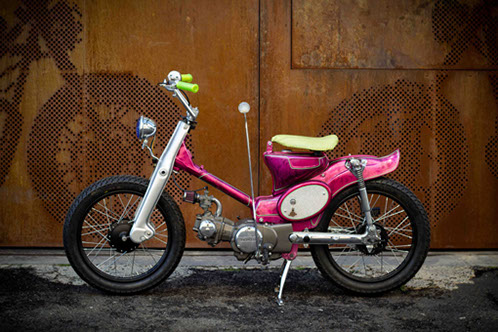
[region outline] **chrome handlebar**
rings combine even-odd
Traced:
[[[166,90],[173,92],[172,96],[178,98],[187,111],[187,120],[191,121],[195,121],[199,113],[198,107],[192,107],[192,106],[182,92],[177,87],[178,82],[181,82],[183,76],[177,71],[171,71],[168,75],[166,79],[164,79],[163,83],[159,83],[159,86],[166,88]]]

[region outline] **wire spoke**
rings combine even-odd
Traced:
[[[168,230],[166,223],[166,221],[163,222],[156,227],[156,234],[158,233],[163,233],[168,231]],[[166,225],[166,226],[164,229],[159,232],[158,231],[160,228],[161,230],[161,227],[165,226]]]
[[[352,269],[356,264],[357,263],[363,258],[363,256],[359,256],[355,262],[350,265],[350,269]]]
[[[93,258],[94,261],[98,255],[104,247],[106,243],[107,242],[104,242],[99,249],[94,256],[94,260]],[[89,257],[95,248],[86,256]],[[93,261],[92,262],[93,264]]]
[[[85,220],[83,221],[90,226],[91,226],[92,230],[93,229],[100,235],[104,238],[108,238],[98,230],[96,229],[89,223]]]
[[[371,207],[375,206],[378,201],[380,197],[380,195],[377,195],[377,198],[374,203],[370,205]]]
[[[398,214],[403,213],[405,212],[406,213],[403,209],[402,211],[399,211],[395,213],[385,216],[379,218],[375,220],[375,224],[376,223],[381,220],[384,220]]]
[[[115,257],[117,256],[115,255],[111,255],[112,253],[112,251],[110,251],[110,257],[105,260],[96,266],[97,267],[99,267],[103,264]]]
[[[401,253],[406,254],[410,251],[405,250],[401,250],[389,247],[390,248],[386,247],[388,249],[393,252],[397,253]]]
[[[109,264],[108,263],[108,267],[112,265],[114,265],[114,269],[116,270],[116,262],[121,258],[128,252],[126,251],[125,250],[122,254],[117,257],[114,261]],[[117,256],[118,255],[115,255],[110,258],[113,258]],[[102,263],[98,265],[96,266],[99,267]],[[108,258],[106,261],[109,260]]]
[[[378,264],[379,262],[379,265],[383,266],[383,262],[381,263],[378,258],[377,256],[374,255],[370,257],[373,257],[377,262]],[[394,270],[388,271],[386,267],[386,272],[387,274]],[[381,272],[382,274],[382,271]]]
[[[103,230],[109,227],[103,227],[104,226],[108,226],[112,224],[113,223],[107,223],[105,224],[99,224],[99,226],[102,226],[102,229],[100,230]],[[82,226],[82,229],[84,229],[92,227],[93,226]]]
[[[104,206],[99,203],[96,205],[98,205],[103,208],[104,208],[106,212],[107,212],[107,211],[112,213],[113,214],[117,217],[120,218],[120,215],[111,210],[105,206]],[[105,203],[105,200],[104,201]]]
[[[103,212],[92,207],[92,210],[97,212],[105,216],[109,219],[109,218],[114,220],[118,222],[121,221],[117,219],[108,215],[108,214],[103,213]]]
[[[125,213],[127,217],[130,218],[127,212],[128,207],[134,195],[130,195],[130,197],[126,205],[127,206],[123,206],[123,211],[121,215],[120,220],[124,217]]]
[[[80,241],[84,244],[97,244],[97,245],[101,243],[99,241],[98,243],[96,242],[82,241]],[[90,248],[85,248],[88,249]]]
[[[128,213],[135,205],[140,199],[142,197],[138,196],[137,195],[137,199],[134,202],[129,208],[124,211],[122,215],[124,216],[125,212],[127,216],[130,220],[134,218],[131,218]],[[130,198],[130,201],[131,199],[134,195],[133,194]]]
[[[350,217],[336,213],[335,214],[335,215],[345,218],[358,223],[362,223],[364,221],[360,220],[354,219]],[[354,223],[353,226],[354,228]]]
[[[142,249],[143,251],[149,255],[150,255],[153,260],[156,265],[157,263],[157,262],[153,255],[150,253],[143,243],[141,243]]]
[[[355,214],[348,210],[341,207],[339,207],[339,209],[347,212],[350,216],[355,216],[353,217],[359,218],[357,219],[363,221],[363,218],[362,217]]]
[[[157,242],[153,241],[154,247],[150,248],[142,243],[135,250],[131,249],[118,250],[120,243],[111,243],[110,236],[111,225],[118,223],[129,224],[133,222],[131,218],[127,221],[128,217],[132,215],[135,208],[141,201],[143,195],[138,195],[127,192],[119,192],[102,197],[89,207],[89,211],[82,221],[80,228],[80,240],[83,246],[84,254],[95,268],[112,278],[139,278],[154,268],[166,253],[165,246],[169,244],[168,226],[163,213],[156,208],[154,212],[153,222],[158,225],[154,237]],[[116,237],[116,241],[120,241],[120,237]]]
[[[165,229],[159,232],[156,232],[156,234],[161,234],[169,231],[167,230],[169,229]]]
[[[411,244],[406,244],[408,245],[396,245],[395,248],[405,248],[409,247],[408,248],[412,246]],[[389,246],[386,246],[386,248],[389,248]]]
[[[130,275],[131,276],[133,275],[134,263],[135,263],[136,251],[134,251],[133,256]]]
[[[345,202],[345,204],[346,210],[349,216],[350,221],[351,219],[352,227],[355,228],[355,226],[353,222],[353,218],[351,217],[351,213],[349,211],[347,204],[347,202]]]
[[[383,208],[382,213],[374,222],[385,230],[383,237],[387,236],[387,245],[383,247],[373,247],[376,252],[370,253],[366,253],[364,245],[355,245],[347,244],[343,247],[333,246],[329,246],[330,253],[337,265],[347,274],[367,279],[388,276],[396,270],[400,268],[407,257],[412,244],[406,244],[406,243],[395,246],[389,237],[394,236],[394,240],[399,236],[412,240],[412,224],[407,213],[404,209],[397,201],[382,194],[371,193],[369,199],[370,206],[373,207],[379,204],[381,209]],[[357,227],[354,226],[360,223],[364,223],[363,219],[357,214],[355,214],[355,196],[343,202],[337,209],[329,222],[328,231],[340,233],[357,233]],[[339,224],[350,224],[354,227],[346,227]],[[339,217],[345,219],[337,222]],[[350,200],[353,205],[351,207]]]
[[[163,240],[158,238],[158,236],[157,238],[155,234],[153,237],[154,238],[159,241],[165,244],[167,244],[167,242]]]
[[[393,254],[394,257],[398,263],[398,264],[402,264],[401,263],[398,259],[398,256],[397,258],[395,251],[394,253],[393,249],[389,249]],[[392,246],[392,243],[389,239],[388,242],[391,243]]]
[[[341,227],[338,223],[337,225],[337,221],[336,223],[332,218],[331,220],[334,224],[340,228],[346,228],[342,226]]]
[[[100,231],[103,231],[107,228],[101,228],[101,229],[93,231],[88,232],[86,233],[82,233],[81,236],[89,235],[91,234],[100,233]]]
[[[412,236],[411,236],[401,233],[394,231],[391,232],[397,235],[410,239],[412,239]]]

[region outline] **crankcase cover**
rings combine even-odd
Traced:
[[[330,189],[326,184],[316,181],[305,182],[289,189],[280,199],[278,203],[278,213],[285,219],[291,221],[299,221],[311,218],[322,212],[330,201],[331,195]]]
[[[255,234],[256,234],[254,226],[249,226],[247,225],[240,228],[236,233],[234,239],[235,244],[237,248],[241,251],[245,253],[250,253],[255,252],[257,248],[256,244],[256,240]],[[262,240],[262,234],[258,229],[258,241],[261,242]]]

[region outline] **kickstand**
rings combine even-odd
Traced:
[[[281,275],[280,284],[278,288],[277,286],[276,292],[278,289],[277,304],[280,306],[284,305],[283,304],[282,295],[288,272],[292,263],[292,260],[284,260],[283,264],[282,265],[280,275]]]

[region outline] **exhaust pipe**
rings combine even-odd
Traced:
[[[289,235],[289,240],[294,244],[365,244],[370,235],[367,230],[364,234],[341,234],[326,232],[294,232]]]

